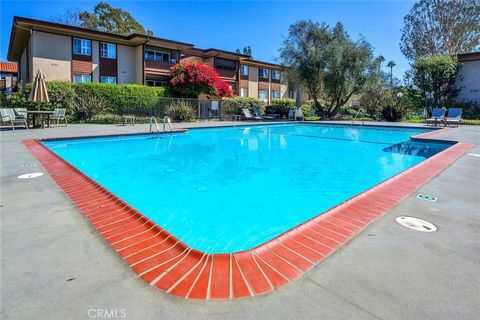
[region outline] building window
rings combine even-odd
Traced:
[[[91,75],[75,75],[74,78],[74,83],[84,83],[91,82]]]
[[[249,72],[249,67],[245,65],[242,65],[241,68],[241,75],[248,76]]]
[[[5,80],[6,78],[6,74],[4,73],[0,73],[0,80]]]
[[[17,81],[17,76],[13,76],[12,79],[12,81]]]
[[[101,76],[100,78],[100,82],[103,83],[116,84],[117,80],[117,78],[116,77],[108,76]]]
[[[259,89],[259,99],[265,102],[268,102],[268,90],[261,89],[260,91]]]
[[[264,79],[268,79],[269,77],[269,70],[267,69],[261,69],[260,67],[259,72],[259,77]]]
[[[169,52],[165,52],[153,50],[148,49],[150,50],[145,50],[145,52],[144,56],[145,60],[157,61],[162,62],[171,62],[170,58],[170,54]]]
[[[240,96],[243,97],[248,97],[248,88],[241,88],[240,91]]]
[[[280,71],[276,70],[272,70],[272,79],[276,80],[280,80]]]
[[[108,43],[102,42],[100,44],[100,56],[103,58],[116,59],[116,45],[112,43]]]
[[[272,93],[272,98],[275,99],[280,99],[280,91],[278,90],[273,90]]]
[[[166,87],[168,86],[168,82],[166,81],[159,81],[151,80],[147,80],[147,86],[160,87]]]
[[[73,52],[74,54],[85,55],[91,55],[91,41],[87,39],[75,38],[73,40]]]
[[[219,58],[215,58],[215,68],[219,69],[230,70],[236,70],[237,68],[237,62],[233,60],[223,59]]]

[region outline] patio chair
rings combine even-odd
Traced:
[[[449,108],[448,111],[448,113],[444,120],[445,127],[446,126],[449,124],[455,124],[458,126],[457,127],[461,124],[462,118],[462,108]]]
[[[298,109],[296,110],[295,111],[294,116],[294,120],[297,121],[299,119],[301,119],[301,121],[304,121],[304,114],[302,109]]]
[[[15,117],[20,119],[23,118],[27,119],[28,115],[27,110],[26,108],[14,108]]]
[[[288,118],[286,119],[291,120],[295,120],[295,113],[296,109],[292,109],[288,111]]]
[[[273,115],[267,115],[269,114],[262,115],[261,110],[257,107],[258,108],[254,108],[254,112],[256,117],[259,117],[266,120],[273,120],[277,118]]]
[[[439,121],[444,121],[445,111],[443,108],[433,108],[432,112],[432,116],[428,119],[426,121],[427,125],[428,123],[432,123],[436,126]]]
[[[263,117],[253,116],[248,109],[242,109],[243,115],[244,113],[244,118],[247,120],[256,120],[261,121]]]
[[[8,123],[12,128],[12,130],[15,130],[15,125],[17,124],[24,125],[27,130],[28,130],[28,126],[27,119],[25,118],[20,118],[16,117],[13,109],[9,109],[4,108],[0,109],[1,121],[3,123]]]
[[[64,108],[57,108],[55,109],[54,109],[52,114],[49,120],[49,126],[51,121],[56,121],[56,125],[58,128],[60,121],[65,121],[65,126],[67,126],[66,111],[66,109]]]

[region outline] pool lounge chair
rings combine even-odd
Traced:
[[[16,117],[13,109],[2,108],[0,111],[1,119],[1,123],[5,123],[9,124],[12,128],[14,131],[15,129],[15,125],[18,124],[23,125],[28,131],[28,126],[27,119],[22,117],[23,118]]]
[[[254,112],[256,117],[259,117],[266,120],[272,120],[276,119],[276,117],[275,115],[271,115],[265,114],[267,115],[262,115],[261,110],[258,108],[254,108]]]
[[[426,121],[427,125],[429,123],[433,123],[435,126],[440,122],[444,120],[445,112],[446,111],[442,108],[433,108],[432,112],[432,116],[428,119]]]
[[[288,111],[288,118],[286,119],[291,120],[295,120],[295,112],[296,110],[294,109],[292,109]]]
[[[58,108],[54,109],[53,113],[50,118],[49,120],[50,122],[52,121],[56,122],[56,126],[58,127],[60,122],[61,121],[65,123],[65,126],[67,126],[66,111],[66,109],[62,108]]]
[[[26,120],[28,116],[27,110],[26,108],[14,108],[15,117],[19,119],[25,118]]]
[[[448,111],[448,113],[444,120],[445,127],[446,126],[449,124],[455,124],[458,126],[457,127],[461,124],[462,118],[462,108],[449,108]]]
[[[299,118],[302,121],[304,121],[304,114],[302,109],[299,109],[295,110],[294,116],[294,120],[297,121]]]
[[[261,121],[263,117],[253,116],[248,109],[242,109],[243,115],[244,113],[244,118],[247,120],[256,120]]]

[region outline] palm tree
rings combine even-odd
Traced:
[[[397,66],[395,65],[397,64],[393,61],[389,61],[387,65],[388,68],[390,68],[390,87],[393,87],[393,67]]]

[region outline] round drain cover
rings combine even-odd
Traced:
[[[29,179],[39,177],[43,175],[44,174],[40,172],[36,172],[34,173],[30,173],[21,175],[16,178],[23,179]]]
[[[177,169],[165,169],[164,172],[167,173],[172,173],[177,172]]]
[[[416,231],[425,232],[433,232],[437,231],[437,227],[431,223],[427,221],[417,218],[413,217],[401,216],[396,218],[396,222],[403,226]]]
[[[198,186],[200,187],[196,187],[195,191],[198,192],[205,192],[209,189],[208,188],[203,186]]]

